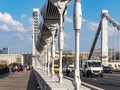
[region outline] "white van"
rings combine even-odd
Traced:
[[[87,77],[91,75],[96,75],[102,77],[103,77],[103,69],[102,65],[101,60],[85,60],[83,61],[82,61],[81,65],[82,65],[81,69],[83,76],[87,76]]]

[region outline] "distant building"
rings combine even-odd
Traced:
[[[20,63],[24,64],[24,59],[23,55],[19,54],[0,54],[0,65],[2,63],[6,63],[8,65],[12,63]]]
[[[28,65],[32,65],[32,53],[25,53],[23,54],[22,54],[24,58],[24,64]]]
[[[0,54],[9,54],[9,48],[7,47],[8,48],[3,48],[3,50],[0,50]]]
[[[0,50],[0,54],[2,54],[2,50]]]
[[[0,64],[7,64],[8,65],[12,63],[20,63],[24,65],[24,64],[29,65],[31,65],[32,61],[32,54],[30,53],[26,53],[22,54],[0,54]]]

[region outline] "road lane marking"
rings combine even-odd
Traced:
[[[87,83],[83,82],[81,82],[81,84],[89,88],[91,88],[97,90],[104,90],[104,89],[97,87]],[[72,81],[74,80],[74,79],[70,77],[65,76],[63,77]]]
[[[94,81],[97,81],[97,79],[93,78]]]
[[[119,74],[105,74],[103,75],[115,76],[120,76]]]
[[[104,90],[104,89],[97,87],[87,83],[83,82],[80,82],[84,85],[87,86],[96,90]]]
[[[118,83],[111,83],[116,86],[120,86],[120,84]]]

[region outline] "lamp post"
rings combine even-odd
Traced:
[[[80,90],[81,81],[80,78],[79,64],[79,35],[81,27],[82,17],[82,13],[80,0],[75,0],[74,7],[74,12],[73,10],[74,13],[73,18],[75,33],[75,74],[74,78],[75,90]]]

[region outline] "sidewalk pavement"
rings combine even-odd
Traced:
[[[17,72],[13,73],[11,73],[8,75],[6,76],[5,74],[3,77],[3,74],[1,78],[0,76],[0,90],[37,90],[37,87],[34,75],[35,74],[31,72],[33,71],[26,71],[25,73],[25,71],[21,74]]]

